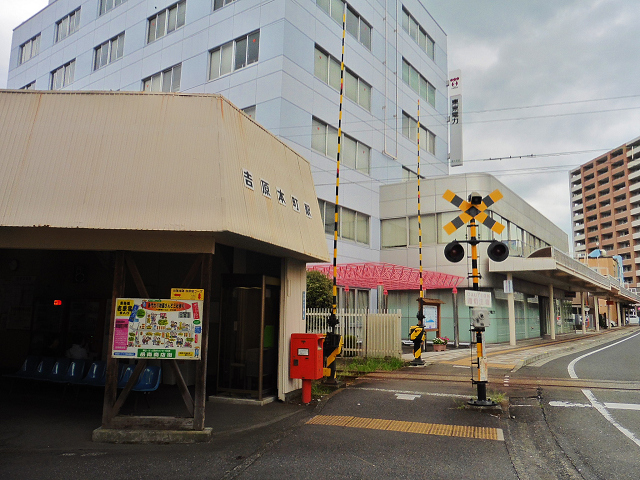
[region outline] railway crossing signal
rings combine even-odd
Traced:
[[[494,240],[477,240],[477,221],[497,234],[501,234],[505,227],[487,215],[486,210],[503,197],[502,193],[497,189],[483,198],[478,192],[472,192],[466,201],[450,190],[446,191],[443,197],[463,212],[443,227],[447,234],[451,235],[459,228],[468,223],[470,228],[470,239],[459,241],[455,240],[446,245],[444,253],[447,260],[456,263],[462,260],[466,254],[462,243],[467,243],[471,246],[472,268],[473,290],[479,290],[479,278],[477,245],[482,242],[490,242],[487,252],[490,259],[499,262],[505,260],[509,254],[508,246],[502,242]],[[485,342],[483,333],[485,329],[485,323],[476,321],[476,316],[488,319],[488,312],[472,312],[473,322],[473,330],[476,334],[476,340],[477,362],[471,362],[477,366],[477,380],[472,377],[472,383],[477,385],[478,395],[477,400],[470,400],[470,404],[478,406],[492,406],[496,404],[486,397],[486,386],[488,382],[487,367],[487,361],[485,353]]]

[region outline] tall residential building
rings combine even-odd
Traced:
[[[640,136],[623,145],[580,166],[570,172],[572,223],[574,252],[580,258],[599,248],[608,256],[620,255],[623,260],[623,281],[636,289],[640,284]]]
[[[419,0],[384,1],[359,0],[262,0],[50,0],[49,5],[14,30],[8,80],[8,88],[206,93],[220,93],[311,162],[329,245],[333,239],[342,30],[342,14],[346,11],[344,94],[340,183],[340,262],[380,261],[379,191],[382,185],[408,180],[416,170],[418,103],[420,99],[422,175],[447,175],[447,64],[446,35]],[[176,158],[176,167],[189,162],[188,158]]]

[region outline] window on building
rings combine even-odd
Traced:
[[[227,43],[211,51],[209,57],[210,61],[209,80],[212,80],[257,62],[259,57],[259,39],[260,33],[259,30]]]
[[[35,56],[39,53],[40,41],[41,36],[42,35],[38,34],[20,46],[19,64],[22,64]]]
[[[363,213],[352,210],[345,207],[339,206],[339,213],[338,236],[343,239],[352,240],[358,243],[369,244],[370,216]],[[325,233],[329,235],[333,234],[335,226],[335,204],[319,199],[319,206],[325,229]]]
[[[97,70],[102,67],[119,59],[123,56],[124,42],[124,31],[122,33],[95,48],[94,53],[94,70]]]
[[[427,80],[409,63],[403,58],[402,71],[402,78],[405,83],[410,86],[410,88],[420,95],[421,98],[428,102],[431,106],[435,107],[436,88]]]
[[[235,1],[236,0],[214,0],[214,11],[219,9]]]
[[[80,25],[80,7],[58,21],[55,28],[56,31],[55,36],[55,42],[58,42],[69,36],[77,31]]]
[[[436,216],[432,214],[421,215],[422,243],[423,245],[430,244],[434,244],[437,242],[436,221]],[[418,216],[413,216],[409,218],[409,245],[419,245],[419,239]]]
[[[255,118],[256,106],[254,105],[242,109],[243,112],[251,118],[255,120]]]
[[[181,69],[181,63],[143,80],[143,91],[152,92],[176,92],[180,91]]]
[[[371,32],[372,28],[370,24],[349,5],[347,4],[346,21],[346,28],[347,32],[359,41],[362,45],[371,51]],[[345,4],[342,0],[316,0],[317,5],[342,27]]]
[[[403,111],[402,116],[402,134],[416,144],[418,140],[417,135],[418,130],[417,127],[417,121]],[[435,155],[435,143],[436,137],[434,133],[428,130],[421,125],[420,128],[420,149]]]
[[[116,7],[126,2],[126,0],[100,0],[99,7],[99,15],[103,15],[104,14]]]
[[[341,62],[316,46],[314,54],[314,70],[315,76],[330,86],[339,91],[340,87],[341,66]],[[345,80],[344,89],[345,96],[369,111],[371,107],[371,87],[353,72],[345,67],[344,80]]]
[[[427,54],[433,61],[435,58],[435,42],[426,32],[409,12],[403,7],[402,16],[402,24],[403,28],[409,35]]]
[[[172,32],[185,25],[186,5],[186,0],[184,0],[171,6],[148,19],[148,28],[147,43],[150,43]]]
[[[370,166],[370,147],[355,139],[343,133],[341,141],[341,164],[365,174],[369,174]],[[312,118],[312,148],[317,151],[333,159],[337,159],[337,144],[338,130],[316,118]]]
[[[74,82],[75,63],[75,59],[70,62],[62,66],[51,72],[51,82],[50,86],[51,90],[58,90],[63,88]]]
[[[35,90],[36,81],[35,80],[27,84],[20,88],[22,90]]]

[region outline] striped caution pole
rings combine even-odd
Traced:
[[[346,2],[343,9],[342,55],[341,60],[340,95],[338,131],[338,139],[336,175],[335,203],[334,218],[333,269],[333,295],[332,312],[327,322],[330,329],[325,338],[324,347],[325,367],[323,373],[326,378],[325,383],[337,384],[335,359],[341,352],[343,342],[342,336],[336,333],[336,327],[339,322],[337,315],[337,260],[338,238],[339,214],[339,195],[341,140],[342,132],[341,128],[342,122],[343,97],[344,91],[344,61],[346,26]]]
[[[423,306],[424,306],[423,276],[422,259],[422,240],[421,219],[420,168],[420,102],[418,98],[417,127],[417,202],[418,222],[419,244],[419,285],[420,289],[419,296],[419,307],[417,315],[417,325],[410,327],[410,338],[413,342],[414,358],[410,365],[425,365],[421,357],[423,344],[425,335]]]
[[[425,364],[421,357],[422,353],[422,346],[424,339],[425,334],[425,330],[422,324],[422,321],[419,317],[419,324],[415,326],[410,326],[410,338],[413,342],[414,358],[410,364],[416,366]]]
[[[476,335],[477,365],[477,377],[472,380],[477,386],[477,400],[470,401],[471,404],[485,406],[487,402],[486,387],[488,379],[487,364],[487,360],[485,354],[485,349],[484,328],[474,327]],[[469,221],[470,233],[470,238],[472,265],[472,274],[473,290],[478,291],[479,287],[478,250],[477,225],[474,217]]]

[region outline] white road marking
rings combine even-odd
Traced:
[[[639,335],[640,333],[635,334],[630,336],[617,342],[611,344],[594,351],[588,353],[578,357],[569,363],[568,368],[568,372],[571,378],[577,379],[578,377],[575,372],[575,364],[582,359],[591,355],[599,352],[614,346],[631,339]]]
[[[404,391],[388,389],[372,388],[368,388],[358,388],[358,390],[371,391],[385,392],[397,394],[404,394],[420,396],[424,395],[425,396],[445,397],[450,398],[452,397],[457,398],[464,398],[469,399],[471,395],[460,395],[456,394],[436,393],[422,392],[410,391]]]
[[[631,405],[629,404],[618,404],[610,403],[608,407],[598,401],[590,390],[582,389],[583,393],[591,403],[592,406],[608,421],[617,429],[640,447],[640,441],[632,432],[621,425],[616,421],[607,409],[608,408],[612,409],[617,407],[611,405]],[[639,332],[624,339],[578,357],[568,364],[568,372],[571,378],[579,378],[575,372],[575,366],[578,361],[591,355],[607,349],[631,339],[639,335]],[[636,409],[635,407],[633,408],[622,408],[625,409]]]
[[[398,400],[415,400],[416,398],[420,398],[420,395],[411,394],[397,393],[395,394]]]
[[[640,410],[640,406],[639,404],[617,403],[605,402],[604,404],[605,408],[610,409],[631,410]]]
[[[638,446],[640,447],[640,440],[630,431],[624,427],[619,424],[611,415],[607,410],[604,405],[597,400],[590,390],[581,390],[584,394],[589,400],[593,406],[600,413],[615,427]]]
[[[640,404],[619,403],[613,402],[604,402],[603,404],[604,408],[611,410],[631,410],[640,411]],[[587,408],[591,408],[594,406],[591,404],[584,404],[565,401],[550,401],[548,405],[555,407],[572,407]],[[520,406],[518,405],[511,405],[514,406]]]
[[[559,407],[575,407],[586,408],[590,408],[593,406],[590,404],[586,404],[576,403],[565,401],[550,401],[549,404],[550,406]]]
[[[459,365],[453,365],[453,368],[462,368],[469,369],[470,367],[471,366]]]

